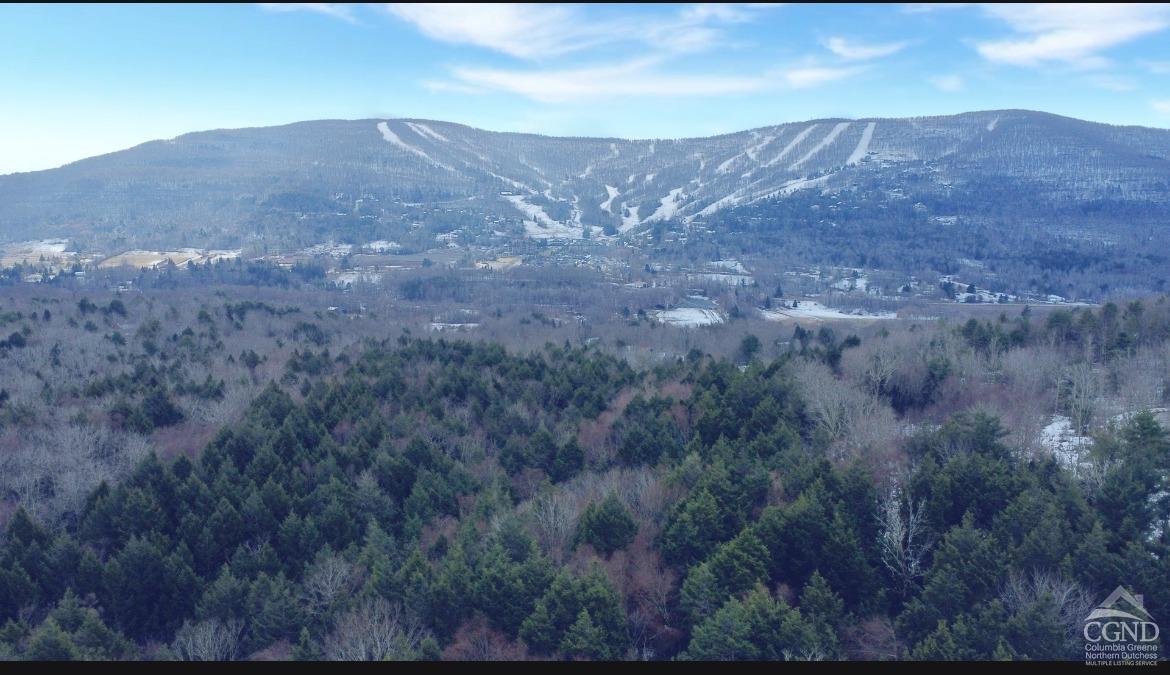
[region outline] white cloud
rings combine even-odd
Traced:
[[[842,68],[809,66],[793,69],[783,73],[783,79],[790,86],[794,88],[807,88],[842,79],[854,74],[860,70],[856,67]]]
[[[521,58],[531,58],[560,55],[595,45],[605,37],[588,25],[576,20],[576,12],[570,8],[546,5],[478,4],[406,4],[392,3],[386,7],[395,16],[412,24],[427,37],[452,44],[467,44],[483,47]]]
[[[436,89],[455,91],[497,91],[515,94],[544,103],[561,103],[602,98],[631,97],[704,97],[742,94],[784,89],[802,89],[840,79],[858,72],[860,68],[837,68],[804,66],[752,75],[737,75],[702,73],[672,73],[661,70],[662,59],[650,57],[610,65],[549,69],[510,69],[466,66],[453,68],[454,82],[427,82],[426,86]]]
[[[599,46],[625,42],[634,42],[673,52],[691,52],[707,49],[719,43],[723,35],[722,24],[749,22],[764,8],[751,4],[725,5],[692,5],[667,16],[591,18],[577,6],[525,4],[420,4],[390,3],[385,6],[391,14],[413,25],[427,37],[452,44],[466,44],[489,49],[523,59],[536,59],[559,56]]]
[[[306,12],[319,14],[347,21],[352,23],[356,21],[352,11],[352,6],[340,3],[258,3],[262,9],[272,12]]]
[[[747,76],[676,75],[653,72],[654,60],[642,59],[610,66],[538,70],[518,70],[472,67],[461,67],[454,69],[453,75],[464,85],[517,94],[545,103],[557,103],[603,96],[708,96],[755,92],[766,88],[770,82],[766,78]]]
[[[866,44],[849,41],[841,37],[832,37],[824,42],[824,46],[841,58],[847,60],[867,60],[889,56],[907,47],[907,42],[901,42],[878,44]]]
[[[1165,100],[1156,100],[1151,102],[1151,106],[1157,111],[1161,113],[1170,115],[1170,99]]]
[[[951,93],[961,91],[964,87],[965,83],[959,75],[953,74],[947,74],[929,77],[928,80],[931,84],[941,91]]]
[[[1007,23],[1018,35],[1011,38],[979,42],[975,46],[983,57],[993,62],[1025,66],[1036,66],[1054,62],[1065,63],[1083,67],[1097,67],[1107,62],[1100,52],[1164,29],[1170,24],[1170,4],[1041,4],[1001,5],[983,5],[984,12]]]
[[[902,5],[902,12],[909,14],[924,14],[947,10],[962,9],[971,6],[976,3],[907,3]]]

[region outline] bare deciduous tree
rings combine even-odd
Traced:
[[[365,601],[338,618],[331,633],[324,641],[324,655],[328,660],[347,661],[368,661],[407,660],[415,657],[422,642],[429,636],[429,632],[415,617],[411,616],[398,604],[392,604],[381,598]]]
[[[562,490],[552,490],[534,499],[532,503],[532,512],[538,540],[543,550],[555,560],[560,562],[572,536],[579,509],[572,498]]]
[[[236,659],[244,623],[238,619],[231,619],[225,622],[214,618],[193,624],[185,622],[176,635],[173,645],[174,652],[184,661],[231,661]]]
[[[819,426],[834,443],[834,448],[841,457],[859,454],[870,449],[888,446],[894,443],[900,434],[900,427],[891,409],[880,399],[851,382],[838,379],[826,365],[806,361],[795,364],[794,374],[801,387],[802,394]]]
[[[880,529],[880,548],[883,563],[894,577],[901,583],[903,596],[907,596],[917,580],[924,572],[923,559],[930,546],[923,520],[923,503],[912,504],[900,488],[894,487],[879,505],[878,514]]]
[[[352,589],[354,574],[353,565],[335,552],[316,560],[306,575],[302,587],[302,598],[309,612],[316,616],[328,611],[336,601]]]
[[[1081,631],[1083,623],[1095,604],[1093,597],[1082,585],[1055,572],[1039,570],[1026,574],[1012,570],[1000,596],[1006,609],[1013,614],[1046,598],[1051,598],[1052,618],[1065,629],[1065,637],[1071,649],[1083,643]]]

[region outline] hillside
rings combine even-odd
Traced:
[[[334,231],[343,239],[364,216],[366,229],[437,210],[468,224],[539,239],[570,239],[636,232],[662,220],[694,225],[757,204],[828,191],[847,203],[858,190],[876,189],[895,198],[933,201],[941,214],[974,201],[992,204],[1006,225],[1033,215],[1036,206],[1099,212],[1102,204],[1125,204],[1124,215],[1104,216],[1105,225],[1164,218],[1170,206],[1170,130],[1117,127],[1029,111],[987,111],[941,117],[848,120],[828,119],[778,125],[714,137],[673,140],[566,138],[485,131],[447,122],[408,119],[304,122],[278,127],[196,132],[44,171],[0,176],[0,240],[13,241],[51,236],[78,238],[89,245],[237,245],[262,237],[275,246],[297,236],[308,218],[334,217]]]

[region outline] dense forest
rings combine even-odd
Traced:
[[[750,336],[718,359],[699,350],[638,369],[599,345],[553,344],[524,352],[487,341],[370,337],[330,352],[330,334],[297,308],[230,301],[169,341],[157,326],[128,340],[156,351],[122,359],[124,375],[95,377],[75,397],[103,397],[109,426],[122,434],[155,434],[180,422],[191,401],[222,399],[224,381],[194,377],[180,366],[259,315],[287,326],[293,344],[267,384],[255,384],[253,400],[195,453],[149,452],[75,501],[45,509],[54,489],[51,461],[39,488],[9,494],[0,554],[0,657],[21,659],[698,659],[1081,659],[1081,620],[1119,583],[1142,593],[1153,617],[1170,616],[1170,436],[1149,408],[1166,404],[1168,317],[1165,300],[1057,312],[855,335],[797,326],[782,349]],[[1031,444],[990,407],[967,403],[1026,390],[1027,374],[1046,370],[1056,374],[1039,389],[1090,443],[1073,463]],[[1151,364],[1150,397],[1109,419],[1101,402],[1135,364]],[[110,324],[128,313],[121,301],[77,306],[77,319]],[[10,361],[37,343],[36,330],[16,330],[0,346],[0,359]],[[229,354],[233,366],[255,382],[267,355]],[[0,399],[0,424],[17,430],[33,422]],[[65,320],[58,316],[7,313],[13,326]]]

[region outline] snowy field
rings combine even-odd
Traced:
[[[182,248],[174,251],[156,251],[138,250],[128,251],[105,259],[98,266],[105,268],[124,266],[139,268],[153,268],[170,262],[179,267],[188,263],[200,264],[238,258],[242,253],[242,249],[224,250],[206,250],[194,248]]]
[[[687,277],[690,282],[715,282],[730,286],[751,285],[754,280],[752,276],[740,274],[710,273],[698,273],[696,274],[688,274]]]
[[[841,319],[864,320],[882,320],[897,319],[897,314],[893,312],[869,313],[859,310],[848,312],[828,308],[816,302],[802,300],[797,302],[797,306],[759,310],[766,320],[781,321],[799,319]]]
[[[654,312],[653,316],[657,320],[668,325],[679,327],[694,327],[721,324],[725,321],[717,310],[694,308],[678,308],[670,310],[661,310]]]

